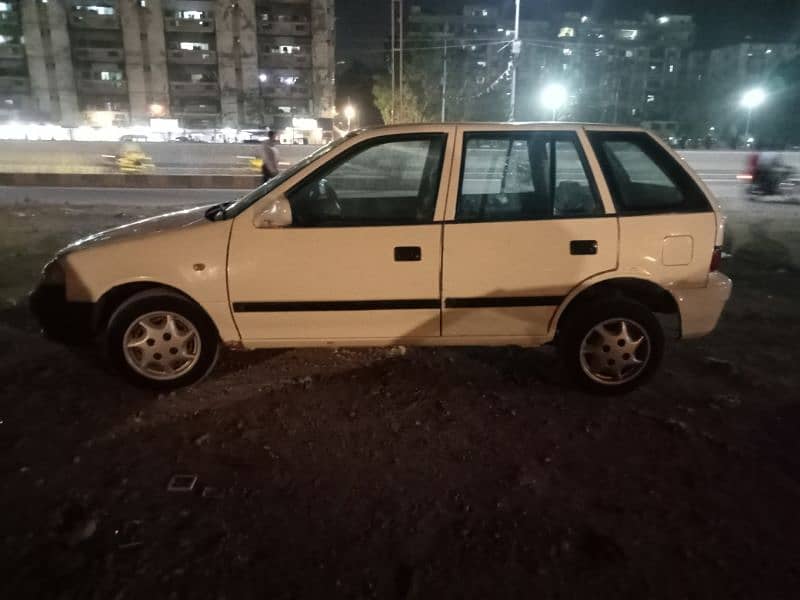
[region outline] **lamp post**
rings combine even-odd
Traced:
[[[349,104],[345,106],[343,111],[344,115],[347,119],[348,133],[351,129],[351,123],[356,114],[355,108]]]
[[[767,97],[766,92],[761,88],[754,88],[747,91],[742,95],[741,104],[747,111],[747,117],[745,135],[745,144],[749,143],[750,135],[750,130],[753,111],[764,103]]]
[[[540,99],[542,105],[547,109],[552,111],[553,122],[557,120],[557,116],[558,110],[566,104],[568,97],[567,89],[561,84],[554,83],[546,86],[542,91]]]

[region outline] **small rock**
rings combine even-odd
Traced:
[[[737,394],[716,394],[712,396],[712,400],[714,404],[723,406],[732,407],[736,407],[741,405],[741,397]]]
[[[735,367],[731,361],[710,356],[708,356],[703,359],[703,364],[710,369],[723,374],[731,374],[735,372]]]
[[[193,443],[197,446],[201,446],[208,442],[211,438],[211,437],[210,433],[206,433],[201,435],[194,439]]]
[[[98,523],[96,519],[91,518],[76,525],[67,535],[67,543],[71,546],[77,545],[84,541],[85,541],[92,537],[96,532]]]

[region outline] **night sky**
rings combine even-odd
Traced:
[[[710,46],[741,41],[748,35],[758,40],[779,41],[800,41],[800,1],[794,0],[522,0],[522,17],[539,18],[571,10],[585,12],[597,17],[637,17],[648,11],[655,13],[686,13],[694,15],[702,33],[699,44]],[[336,0],[337,26],[337,59],[363,58],[370,63],[369,57],[377,57],[382,53],[383,43],[388,31],[390,0]],[[416,4],[440,12],[457,12],[465,2],[450,0],[406,0],[406,7]],[[502,9],[510,19],[513,15],[514,0],[487,0]]]

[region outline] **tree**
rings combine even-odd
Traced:
[[[508,82],[503,76],[504,64],[490,68],[476,69],[476,56],[472,50],[455,45],[448,49],[448,68],[447,91],[445,99],[447,121],[474,120],[506,120],[508,111]],[[425,122],[440,121],[441,115],[443,63],[442,50],[435,47],[405,52],[403,98],[399,98],[400,90],[396,88],[398,113],[395,117],[394,122]],[[375,102],[386,123],[391,122],[392,100],[390,74],[384,73],[376,76],[373,91]]]
[[[425,109],[418,93],[418,85],[412,84],[412,80],[409,76],[404,74],[404,82],[402,98],[400,94],[400,86],[397,86],[395,96],[396,106],[392,107],[392,88],[390,75],[384,73],[376,76],[373,88],[373,95],[375,104],[382,116],[384,123],[428,122],[432,120]]]

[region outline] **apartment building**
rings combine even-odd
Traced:
[[[521,47],[518,62],[517,119],[551,118],[537,103],[537,91],[548,83],[560,83],[569,90],[570,99],[562,117],[583,120],[625,122],[664,121],[676,118],[680,111],[679,95],[685,62],[694,40],[695,25],[691,15],[646,15],[636,20],[598,20],[587,14],[570,12],[550,21],[521,21],[520,28]],[[466,50],[472,53],[471,59],[460,65],[464,78],[491,85],[507,68],[514,31],[514,23],[502,17],[492,3],[466,5],[460,14],[432,14],[412,6],[408,17],[409,47],[424,46],[424,40],[448,41],[456,52]],[[500,93],[507,94],[507,84],[496,86]]]
[[[59,123],[67,126],[145,124],[153,117],[177,118],[183,127],[260,127],[282,117],[331,117],[334,109],[334,0],[10,0],[0,3],[0,119],[18,118]]]

